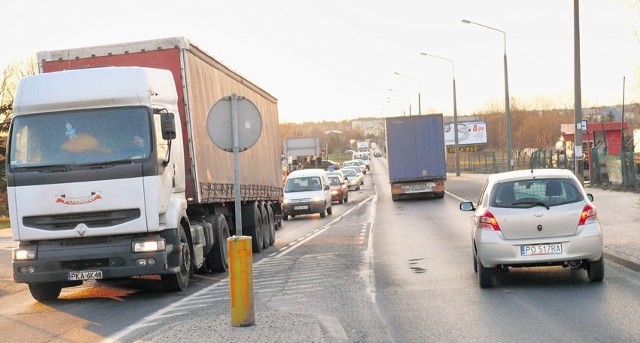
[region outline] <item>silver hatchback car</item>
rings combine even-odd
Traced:
[[[567,170],[549,169],[539,170],[535,169],[508,172],[491,175],[486,182],[477,205],[467,201],[460,204],[460,211],[473,211],[471,232],[474,268],[477,273],[480,288],[493,287],[493,275],[496,270],[504,270],[510,267],[530,267],[559,265],[576,269],[584,268],[590,281],[602,281],[604,277],[603,238],[592,196],[586,192],[572,172]]]

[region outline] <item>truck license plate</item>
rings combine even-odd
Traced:
[[[551,244],[524,245],[521,246],[521,256],[547,255],[554,254],[562,254],[562,243],[553,243]]]
[[[87,280],[93,280],[102,279],[103,277],[103,272],[98,270],[90,270],[88,271],[78,271],[68,272],[68,280],[72,281]]]

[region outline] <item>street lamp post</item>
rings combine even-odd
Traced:
[[[386,97],[386,102],[389,104],[393,104],[397,105],[402,113],[403,117],[406,114],[401,103],[397,102],[397,100],[390,97]]]
[[[403,74],[398,72],[394,72],[395,75],[400,76],[411,79],[417,82],[418,84],[418,115],[422,114],[421,111],[421,92],[420,81],[419,79],[409,75]]]
[[[421,52],[421,55],[426,56],[432,57],[440,59],[445,60],[451,63],[452,68],[453,90],[453,102],[454,124],[454,146],[455,150],[456,170],[456,176],[460,176],[460,162],[459,151],[458,130],[457,111],[456,92],[455,69],[454,61],[448,58],[438,56]]]
[[[464,19],[461,21],[466,24],[473,24],[492,30],[497,31],[502,33],[504,37],[504,72],[505,94],[505,105],[506,125],[507,147],[508,170],[513,170],[512,145],[512,136],[511,119],[509,99],[508,74],[507,62],[506,37],[506,32],[495,28],[474,22]]]
[[[409,115],[411,116],[412,113],[411,108],[411,97],[410,93],[403,91],[391,88],[388,89],[388,90],[393,92],[397,92],[405,94],[408,98],[409,106]]]

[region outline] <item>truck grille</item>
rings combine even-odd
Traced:
[[[23,225],[39,229],[55,231],[56,230],[69,230],[74,228],[79,224],[85,224],[88,228],[111,226],[134,220],[140,217],[140,209],[129,209],[127,210],[122,210],[95,212],[77,213],[56,215],[32,216],[23,218]]]

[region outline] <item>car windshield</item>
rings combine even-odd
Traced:
[[[132,107],[128,108],[117,108],[86,111],[75,111],[15,116],[11,131],[9,163],[12,169],[45,167],[49,166],[94,164],[148,158],[151,152],[150,139],[151,135],[149,109],[144,107]]]
[[[316,176],[314,177],[302,177],[292,178],[288,179],[286,183],[284,193],[312,191],[322,190],[320,179],[321,178]]]
[[[502,182],[495,185],[491,195],[490,206],[495,207],[522,208],[528,208],[539,205],[548,207],[583,201],[584,197],[573,180],[561,178],[549,178],[545,179],[532,179]]]
[[[340,178],[336,176],[331,176],[333,177],[329,177],[330,185],[341,185]]]

